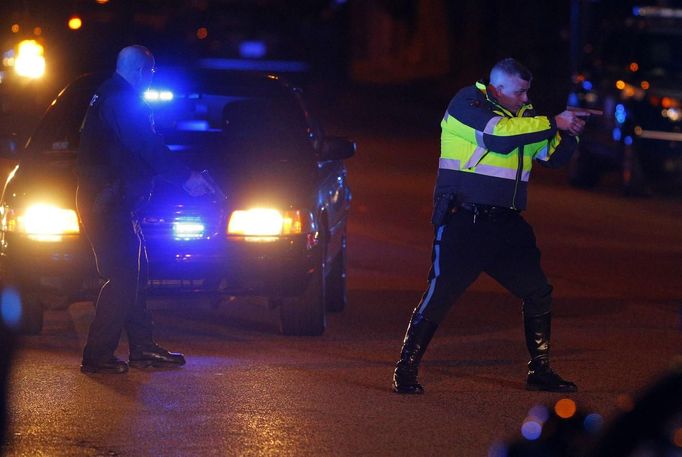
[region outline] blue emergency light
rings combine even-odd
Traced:
[[[175,240],[190,240],[203,238],[205,233],[205,226],[199,217],[177,217],[173,223],[173,234]]]
[[[173,92],[166,90],[160,90],[150,89],[144,92],[144,99],[149,102],[168,102],[173,100],[174,96]]]

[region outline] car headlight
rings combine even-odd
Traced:
[[[308,226],[312,225],[309,217],[304,217],[301,211],[297,210],[283,211],[270,208],[255,208],[246,210],[236,210],[231,214],[227,228],[227,235],[248,237],[248,241],[271,241],[276,240],[278,236],[294,235],[303,233]]]
[[[18,213],[10,212],[6,223],[6,227],[8,231],[24,234],[29,238],[38,241],[61,241],[64,235],[77,235],[80,231],[77,214],[73,209],[67,209],[45,204],[35,204],[28,207],[23,211]]]
[[[45,73],[45,65],[44,49],[42,45],[33,40],[25,40],[18,44],[18,51],[13,63],[15,71],[18,75],[32,79],[42,78]]]

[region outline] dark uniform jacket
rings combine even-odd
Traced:
[[[535,114],[532,105],[526,104],[516,113],[511,113],[503,107],[488,93],[482,81],[459,91],[451,101],[441,123],[441,152],[435,195],[454,194],[459,203],[477,203],[521,210],[525,209],[527,201],[527,187],[533,161],[549,167],[561,166],[569,160],[577,144],[577,139],[557,130],[554,118]]]
[[[82,126],[77,168],[80,195],[87,191],[98,204],[113,205],[126,210],[136,210],[149,199],[154,179],[157,175],[180,186],[189,178],[190,170],[174,157],[155,130],[151,110],[142,97],[123,77],[116,73],[98,88],[92,98]]]

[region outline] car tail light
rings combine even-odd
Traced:
[[[292,210],[282,211],[271,208],[254,208],[246,210],[236,210],[231,214],[227,228],[227,236],[242,236],[249,241],[273,241],[282,236],[296,235],[309,232],[313,228],[312,217],[308,214],[299,210]]]
[[[21,211],[8,210],[3,224],[7,231],[19,233],[27,235],[31,240],[51,242],[61,241],[64,235],[77,235],[80,231],[77,214],[73,209],[65,209],[53,205],[43,204],[34,204]]]

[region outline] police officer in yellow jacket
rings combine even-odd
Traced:
[[[419,394],[424,392],[417,379],[419,363],[436,329],[453,303],[481,273],[485,272],[522,300],[526,344],[530,354],[526,387],[530,390],[569,392],[578,390],[575,384],[563,379],[550,368],[549,357],[552,289],[540,265],[540,255],[532,229],[520,214],[526,207],[528,181],[533,160],[549,167],[561,166],[568,161],[577,144],[576,136],[582,132],[585,122],[576,112],[565,111],[554,117],[535,115],[527,96],[532,78],[530,71],[513,58],[505,58],[492,68],[488,85],[480,82],[459,91],[451,101],[441,123],[441,154],[434,196],[433,222],[435,231],[428,287],[410,320],[393,377],[393,390],[398,393]]]

